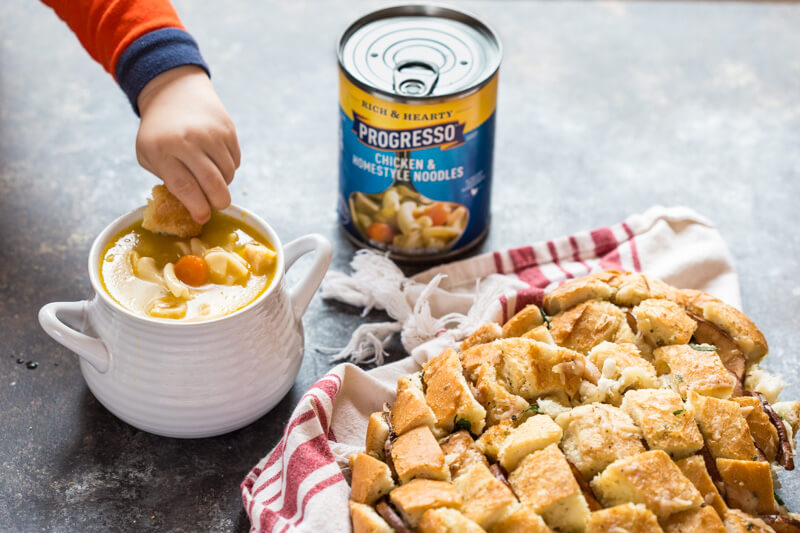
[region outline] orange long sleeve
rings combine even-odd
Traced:
[[[116,64],[124,50],[139,37],[154,30],[165,28],[174,28],[185,29],[174,8],[168,0],[42,0],[45,4],[51,7],[57,14],[71,28],[90,55],[103,66],[105,70],[115,76]]]

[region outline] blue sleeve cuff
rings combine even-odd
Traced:
[[[127,96],[137,116],[139,112],[137,103],[138,95],[148,82],[161,73],[176,67],[186,65],[195,65],[201,67],[210,75],[208,67],[202,57],[197,44],[190,34],[183,30],[176,28],[166,28],[150,32],[140,37],[127,47],[118,60],[116,67],[116,77],[120,86]]]

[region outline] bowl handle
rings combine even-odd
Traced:
[[[75,302],[54,302],[47,304],[40,309],[38,317],[40,324],[47,334],[59,343],[76,353],[90,364],[100,373],[104,373],[108,370],[110,362],[110,356],[106,347],[102,341],[78,331],[86,322],[87,300]]]
[[[302,317],[315,293],[322,281],[331,262],[332,254],[332,247],[329,241],[320,234],[310,234],[296,239],[284,246],[285,262],[285,269],[288,271],[297,259],[309,252],[314,252],[314,260],[308,271],[300,281],[289,290],[289,296],[294,310],[295,316],[298,320]]]

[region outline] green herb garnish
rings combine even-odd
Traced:
[[[542,308],[539,308],[540,313],[543,321],[546,325],[547,329],[550,329],[550,321],[546,314]]]
[[[785,504],[781,497],[779,496],[777,492],[774,492],[774,496],[775,500],[779,505],[784,506],[785,506]]]
[[[680,383],[684,381],[681,375],[679,374],[674,374],[675,380]]]
[[[693,349],[697,351],[717,351],[717,349],[715,346],[711,346],[696,344],[689,344],[689,346]]]
[[[685,409],[680,409],[673,411],[672,415],[677,416],[685,412]]]
[[[457,420],[454,416],[454,428],[456,431],[461,430],[465,430],[470,432],[471,428],[471,423],[469,420],[462,418]]]
[[[749,531],[753,529],[754,528],[754,524],[751,522],[749,522],[746,527],[747,530]]]
[[[525,410],[521,412],[523,413],[530,412],[538,414],[541,412],[539,407],[538,404],[532,404],[527,408]]]

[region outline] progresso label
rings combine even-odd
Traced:
[[[348,234],[360,243],[391,251],[395,255],[408,258],[434,257],[454,254],[477,242],[487,232],[489,221],[497,84],[496,72],[480,89],[465,97],[441,98],[435,103],[427,103],[423,98],[405,102],[392,101],[362,90],[340,71],[340,100],[339,219]]]

